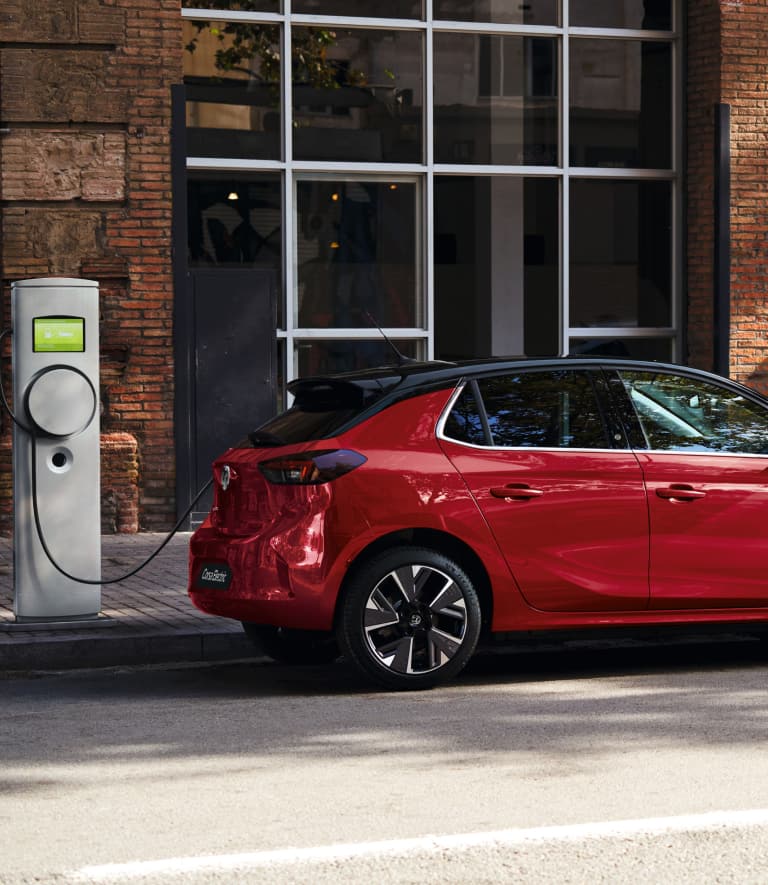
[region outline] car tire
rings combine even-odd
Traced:
[[[457,563],[443,554],[427,548],[399,547],[374,557],[354,572],[350,579],[341,606],[337,632],[340,650],[366,678],[383,687],[395,690],[427,689],[453,678],[463,669],[475,650],[481,629],[482,615],[477,594],[469,577]]]
[[[291,665],[311,665],[331,663],[339,657],[339,652],[335,637],[330,633],[289,629],[255,624],[247,622],[241,622],[246,635],[269,657],[279,663]]]

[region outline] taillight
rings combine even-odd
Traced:
[[[349,450],[333,450],[312,452],[275,458],[259,463],[259,468],[267,480],[276,484],[301,485],[315,485],[331,481],[349,472],[364,463],[367,459],[359,453]]]

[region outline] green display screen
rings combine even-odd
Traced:
[[[83,317],[34,317],[33,322],[33,351],[54,353],[59,352],[83,352],[85,348],[85,322]]]

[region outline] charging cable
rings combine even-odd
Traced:
[[[78,583],[90,585],[108,585],[121,582],[135,575],[150,563],[165,547],[177,533],[197,502],[211,486],[213,479],[209,479],[200,490],[172,529],[153,553],[134,568],[125,574],[108,579],[93,579],[74,576],[60,566],[52,554],[45,539],[39,511],[37,491],[37,451],[38,433],[34,427],[26,426],[14,413],[7,400],[1,376],[0,378],[0,399],[5,410],[15,425],[29,435],[31,442],[31,475],[32,507],[35,526],[42,549],[53,567],[65,577]],[[4,338],[13,332],[10,327],[0,332],[0,348]]]

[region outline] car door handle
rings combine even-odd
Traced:
[[[668,487],[660,488],[656,488],[656,495],[662,499],[673,500],[688,501],[702,498],[706,496],[706,492],[695,489],[691,486],[686,484],[674,484]]]
[[[525,500],[539,497],[544,494],[543,490],[532,488],[525,484],[510,484],[503,487],[494,487],[490,488],[490,493],[493,497],[507,499]]]

